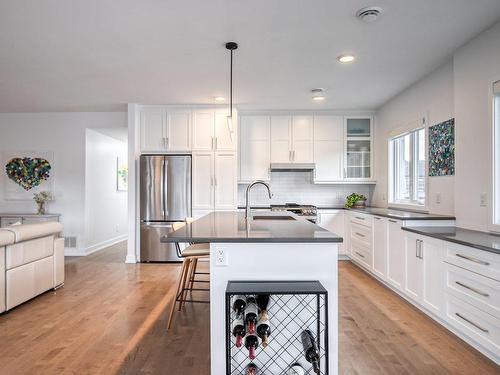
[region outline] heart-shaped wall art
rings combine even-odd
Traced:
[[[41,184],[45,180],[47,180],[50,176],[51,165],[46,159],[40,158],[32,158],[26,157],[24,158],[12,158],[6,165],[6,173],[9,178],[21,186],[27,191]]]

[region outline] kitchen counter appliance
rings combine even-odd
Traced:
[[[304,205],[293,203],[287,203],[283,205],[271,205],[271,211],[286,211],[291,212],[313,223],[317,223],[317,210],[316,206],[310,205]]]
[[[160,238],[173,230],[173,223],[183,221],[188,217],[192,216],[192,161],[190,155],[141,155],[140,161],[140,262],[159,262],[180,261],[173,243],[161,243]]]

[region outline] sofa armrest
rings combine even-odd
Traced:
[[[54,260],[54,287],[57,287],[63,284],[65,279],[65,270],[64,247],[64,238],[56,238],[54,241],[54,252],[53,256]]]

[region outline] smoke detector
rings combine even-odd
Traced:
[[[361,20],[365,22],[374,22],[382,13],[382,8],[374,6],[373,7],[369,7],[363,8],[357,11],[356,16]]]

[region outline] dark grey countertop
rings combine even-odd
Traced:
[[[364,208],[350,208],[347,210],[351,211],[391,218],[401,220],[455,220],[454,216],[432,214],[402,210],[393,209],[387,208],[368,207]]]
[[[297,243],[328,242],[339,243],[344,241],[341,237],[291,213],[273,212],[263,212],[253,216],[263,216],[267,218],[288,216],[292,220],[264,219],[253,219],[247,222],[243,212],[213,212],[176,231],[170,233],[160,239],[161,242],[192,242],[196,243],[205,242],[254,242]]]
[[[452,242],[463,245],[495,253],[500,254],[500,236],[490,233],[472,230],[456,227],[402,227],[403,230],[427,236],[446,241]]]

